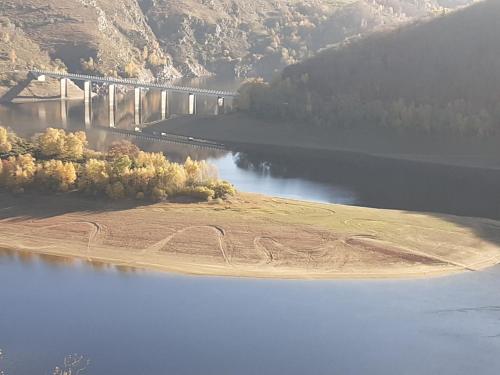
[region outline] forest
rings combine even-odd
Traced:
[[[500,122],[500,48],[498,40],[500,33],[500,1],[485,1],[431,20],[423,21],[388,32],[382,32],[323,51],[316,56],[301,63],[287,67],[278,78],[269,83],[255,80],[242,85],[238,106],[241,110],[265,117],[293,120],[297,123],[305,123],[313,128],[324,129],[338,127],[353,128],[381,127],[399,130],[408,130],[430,133],[456,134],[472,136],[488,136],[497,132]]]
[[[138,147],[127,141],[114,142],[105,153],[95,151],[87,147],[86,136],[84,132],[67,133],[63,130],[50,128],[30,141],[19,137],[5,128],[0,126],[0,187],[16,193],[28,191],[63,192],[80,192],[88,195],[107,197],[113,199],[163,200],[175,196],[185,196],[200,200],[222,199],[235,194],[235,189],[230,183],[218,179],[216,168],[204,161],[194,161],[188,157],[184,164],[170,162],[163,153],[149,153],[141,151]]]

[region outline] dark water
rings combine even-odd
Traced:
[[[61,264],[51,259],[23,258],[5,255],[0,258],[0,347],[4,352],[3,369],[10,375],[46,375],[68,354],[81,353],[91,360],[88,374],[176,374],[180,375],[293,374],[362,374],[399,375],[404,374],[497,375],[500,371],[500,269],[436,279],[405,281],[342,281],[318,282],[274,281],[174,276],[70,263]]]

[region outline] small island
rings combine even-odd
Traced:
[[[188,159],[183,165],[171,162],[162,154],[144,153],[129,142],[113,144],[105,154],[87,149],[85,135],[49,129],[29,142],[0,127],[0,151],[2,158],[0,173],[0,247],[4,252],[17,251],[76,258],[91,262],[105,262],[124,266],[198,275],[303,279],[419,277],[477,270],[497,264],[500,260],[500,223],[493,220],[434,214],[422,214],[397,211],[304,202],[236,192],[230,183],[219,180],[216,172],[209,164]]]

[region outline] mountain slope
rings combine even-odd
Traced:
[[[159,47],[156,38],[147,24],[140,8],[135,0],[108,1],[104,0],[4,0],[1,7],[5,17],[19,28],[35,43],[48,52],[52,59],[60,59],[71,71],[94,70],[103,74],[113,74],[148,77],[163,75],[168,78],[179,76],[178,72],[169,63],[169,59]]]
[[[388,28],[419,18],[437,14],[473,0],[260,0],[253,1],[232,0],[3,0],[0,4],[0,15],[4,23],[14,25],[18,33],[32,44],[33,62],[12,61],[6,56],[1,60],[11,69],[22,69],[29,65],[45,65],[49,62],[72,71],[135,77],[169,79],[181,76],[198,76],[212,73],[245,76],[269,75],[288,65],[312,56],[321,49],[376,30]],[[15,48],[0,40],[0,48]]]
[[[500,33],[500,3],[495,0],[490,0],[430,21],[423,22],[388,33],[379,33],[343,46],[325,51],[313,58],[285,69],[280,80],[268,88],[260,89],[259,95],[252,95],[252,107],[257,111],[301,119],[326,126],[375,126],[457,132],[469,134],[490,134],[500,127],[500,45],[497,40]]]
[[[161,0],[139,0],[152,28],[166,51],[172,55],[176,64],[186,75],[194,75],[208,71],[220,74],[233,74],[237,76],[256,75],[269,75],[290,64],[295,63],[313,55],[320,49],[356,36],[369,33],[380,28],[386,28],[421,17],[438,14],[446,9],[436,0],[415,1],[411,0],[292,0],[259,0],[250,2],[230,0],[183,1]],[[458,5],[453,1],[446,5],[452,8]]]

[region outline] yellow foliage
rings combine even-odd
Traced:
[[[197,161],[187,158],[184,165],[169,162],[163,153],[149,153],[143,152],[129,142],[121,142],[113,145],[106,155],[85,148],[87,142],[84,132],[68,133],[64,131],[50,128],[37,139],[40,154],[52,159],[38,162],[29,154],[10,157],[0,162],[0,186],[4,186],[14,191],[23,191],[27,187],[40,188],[64,192],[74,189],[93,194],[104,194],[113,199],[121,199],[126,198],[162,200],[171,195],[187,194],[200,199],[220,198],[235,192],[233,186],[217,179],[217,170],[205,161]],[[0,127],[0,143],[5,149],[11,138],[6,130]],[[84,160],[84,164],[72,161]]]
[[[109,182],[108,163],[104,160],[90,159],[84,164],[78,184],[79,189],[87,192],[94,193],[100,192],[104,191],[107,186]]]
[[[5,153],[10,152],[12,149],[12,145],[9,140],[9,135],[8,131],[4,127],[0,127],[0,152]]]
[[[66,163],[59,160],[50,160],[37,165],[36,180],[43,186],[51,190],[65,192],[69,190],[75,183],[77,179],[76,169],[73,163],[69,162]]]
[[[38,146],[42,155],[46,157],[52,157],[75,160],[79,160],[82,159],[87,143],[85,132],[67,133],[63,130],[59,129],[48,128],[45,132],[38,137]]]
[[[137,78],[139,75],[139,67],[133,62],[129,62],[125,67],[124,72],[126,77],[129,78]]]
[[[31,155],[28,154],[15,157],[10,157],[6,160],[3,161],[1,181],[5,186],[14,191],[21,192],[29,185],[33,182],[36,171],[36,167],[34,158]]]
[[[184,167],[186,175],[186,179],[188,184],[193,185],[205,183],[211,180],[216,180],[218,174],[216,168],[209,164],[204,161],[193,161],[189,156],[185,162]]]
[[[156,168],[154,169],[168,168],[169,164],[170,164],[163,153],[148,153],[141,151],[137,156],[135,161],[138,166],[149,167]]]

